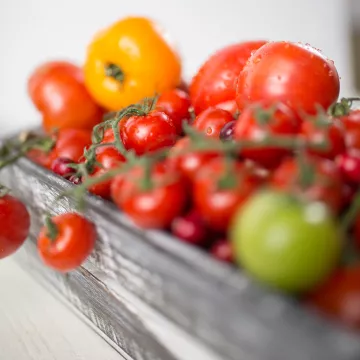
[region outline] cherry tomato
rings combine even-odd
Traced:
[[[168,159],[169,165],[179,171],[191,184],[194,180],[196,175],[201,168],[207,163],[211,160],[219,156],[219,153],[212,151],[185,151],[191,146],[191,142],[188,137],[184,137],[177,141],[177,142],[171,150]]]
[[[31,150],[27,152],[26,156],[32,161],[39,165],[44,167],[48,169],[52,168],[51,167],[52,162],[53,158],[51,155],[42,150],[38,149],[31,149]]]
[[[285,191],[295,194],[310,201],[322,201],[327,204],[336,214],[341,210],[343,202],[342,188],[343,184],[340,172],[334,162],[326,159],[307,157],[304,159],[308,167],[309,172],[310,170],[311,183],[302,187],[301,178],[302,170],[298,159],[291,158],[284,160],[280,166],[274,172],[269,185],[275,189]]]
[[[25,241],[29,233],[30,223],[30,217],[26,208],[22,202],[13,196],[7,194],[1,197],[0,198],[0,259],[7,257],[17,251]]]
[[[284,42],[272,42],[265,45],[255,52],[244,67],[238,79],[236,91],[236,100],[240,111],[244,110],[248,104],[261,101],[282,102],[299,113],[316,114],[319,106],[326,110],[337,100],[340,87],[338,74],[333,62],[324,57],[320,52],[309,46],[296,43]]]
[[[165,228],[169,227],[174,218],[181,214],[187,202],[187,196],[186,187],[181,177],[173,171],[170,172],[163,164],[159,164],[152,169],[150,181],[152,185],[148,188],[142,188],[144,177],[144,172],[142,168],[135,168],[127,174],[116,177],[113,181],[111,187],[112,198],[116,205],[124,211],[133,221],[137,225],[143,228]]]
[[[194,182],[194,202],[195,206],[210,228],[217,231],[222,232],[226,231],[233,215],[235,211],[254,191],[258,185],[250,175],[245,170],[243,164],[236,162],[227,164],[223,158],[218,158],[213,160],[204,166],[197,175]]]
[[[190,96],[196,115],[212,106],[219,106],[227,110],[234,108],[235,92],[236,81],[245,64],[252,52],[264,45],[265,41],[254,41],[241,43],[225,47],[214,54],[204,63],[198,72],[194,77],[190,85]],[[226,103],[225,107],[222,107],[221,103]]]
[[[210,250],[210,254],[217,259],[221,261],[229,263],[233,263],[234,261],[234,256],[233,252],[232,245],[228,240],[218,240],[211,246]]]
[[[91,132],[86,130],[76,129],[61,129],[57,134],[57,138],[55,146],[51,153],[52,158],[66,158],[71,160],[74,162],[79,162],[84,153],[84,149],[91,145]]]
[[[133,149],[139,155],[169,147],[175,144],[177,135],[175,126],[171,122],[170,118],[165,113],[157,111],[153,111],[145,116],[132,116],[123,123],[120,130],[121,138],[127,150]]]
[[[68,165],[73,163],[73,161],[67,158],[57,158],[52,162],[51,166],[51,170],[58,175],[68,179],[69,178],[76,172],[74,168],[73,168]]]
[[[348,149],[353,149],[360,150],[360,110],[354,110],[349,113],[349,114],[344,116],[340,118],[340,120],[344,125],[346,130],[345,135],[345,139],[346,145]]]
[[[349,183],[357,186],[360,182],[360,153],[356,150],[357,151],[353,151],[339,155],[336,159],[336,162],[344,179]]]
[[[234,134],[236,121],[234,120],[229,122],[224,125],[220,132],[219,137],[222,141],[230,141],[234,140]]]
[[[312,148],[307,151],[312,154],[331,159],[332,160],[338,155],[345,151],[345,133],[344,128],[340,125],[343,125],[336,119],[328,122],[323,122],[320,124],[310,120],[303,122],[301,128],[301,133],[304,138],[310,143],[314,145],[320,145],[325,142],[328,142],[328,146],[322,150],[321,148],[317,149]]]
[[[46,131],[49,132],[55,129],[74,128],[91,130],[102,119],[103,111],[95,102],[89,94],[84,84],[83,74],[81,68],[71,63],[63,61],[56,61],[43,64],[36,69],[28,80],[28,90],[31,98],[34,104],[43,116],[43,126]]]
[[[193,123],[193,127],[204,134],[209,137],[218,139],[220,135],[220,132],[225,125],[230,122],[234,120],[233,116],[228,111],[220,109],[214,108],[208,108],[199,114],[196,118]]]
[[[88,257],[94,248],[96,237],[96,230],[94,225],[85,218],[78,214],[74,213],[66,213],[54,217],[51,219],[57,229],[57,233],[55,239],[51,239],[48,234],[48,230],[45,226],[41,230],[38,239],[38,252],[44,263],[48,266],[56,270],[63,272],[67,272],[73,270],[81,265]]]
[[[338,269],[326,282],[318,287],[307,299],[307,303],[312,307],[316,309],[320,312],[332,318],[341,322],[346,325],[356,329],[360,329],[360,309],[359,305],[360,297],[360,268],[358,265],[353,267],[343,268]]]
[[[190,109],[191,104],[189,95],[185,92],[179,89],[173,89],[162,93],[158,100],[156,105],[156,109],[163,112],[168,115],[175,127],[178,135],[182,135],[183,131],[183,121],[188,122],[190,118],[189,107]]]
[[[263,141],[267,136],[286,137],[296,134],[299,130],[300,124],[300,120],[289,108],[282,104],[275,105],[271,107],[260,104],[256,104],[245,109],[239,116],[235,125],[234,134],[235,140],[242,140]],[[278,165],[283,157],[291,152],[291,150],[274,146],[260,146],[256,148],[246,148],[241,151],[241,155],[258,163],[267,168],[272,168]]]
[[[298,293],[309,290],[327,278],[336,266],[341,251],[342,243],[339,229],[337,224],[329,214],[325,205],[319,202],[309,203],[301,202],[286,194],[270,191],[258,193],[249,199],[238,211],[234,217],[230,233],[230,237],[233,245],[236,262],[257,279],[266,284],[285,291]]]

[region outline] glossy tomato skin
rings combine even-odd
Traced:
[[[84,84],[83,74],[81,68],[71,63],[63,61],[56,61],[43,64],[36,69],[29,78],[28,85],[28,92],[34,104],[43,116],[43,126],[46,132],[50,132],[56,129],[75,128],[91,130],[102,119],[103,111],[101,107],[97,105],[88,92]]]
[[[352,266],[354,267],[341,268],[336,271],[325,283],[321,285],[312,293],[308,296],[307,301],[308,305],[314,308],[320,312],[352,328],[360,329],[360,309],[358,305],[360,297],[360,266]]]
[[[265,41],[251,41],[237,44],[225,47],[214,54],[204,63],[192,80],[190,86],[190,96],[196,115],[212,106],[217,106],[226,110],[233,110],[235,106],[235,91],[236,81],[245,64],[252,52],[256,50],[266,43]]]
[[[162,93],[158,100],[156,105],[156,109],[163,112],[168,115],[170,119],[175,127],[178,135],[183,135],[183,121],[188,122],[190,118],[189,108],[191,107],[190,97],[186,92],[179,89],[173,89]]]
[[[326,110],[338,99],[340,86],[338,73],[333,63],[316,50],[308,46],[296,43],[284,42],[270,42],[255,52],[244,67],[238,79],[236,91],[236,99],[239,110],[244,110],[249,104],[260,101],[281,102],[300,113],[311,114],[316,114],[319,106]]]
[[[170,147],[175,144],[177,136],[176,129],[169,118],[164,112],[154,111],[145,116],[132,116],[123,123],[120,130],[121,138],[126,149],[135,151],[138,156],[146,153],[151,152],[165,148]]]
[[[234,130],[234,139],[240,141],[244,140],[257,141],[261,141],[268,136],[274,136],[278,137],[287,136],[293,136],[299,132],[301,122],[297,115],[289,108],[283,104],[274,105],[275,110],[268,121],[264,125],[258,117],[260,109],[271,112],[270,107],[264,104],[256,104],[245,109],[239,116],[236,122]],[[246,158],[254,161],[267,168],[275,168],[285,156],[291,153],[291,150],[284,148],[272,146],[262,146],[257,148],[245,148],[241,151],[241,155]]]
[[[296,194],[301,198],[306,199],[309,201],[321,201],[327,204],[336,215],[341,210],[343,202],[343,183],[341,175],[335,163],[330,160],[312,157],[305,159],[314,173],[314,180],[312,184],[304,188],[301,187],[300,178],[300,164],[296,159],[290,158],[283,161],[278,168],[274,171],[271,179],[269,185],[276,190],[284,191]]]
[[[144,175],[143,169],[139,168],[135,168],[125,175],[120,175],[113,180],[111,187],[111,192],[112,198],[116,205],[126,213],[132,220],[137,225],[143,228],[168,228],[175,217],[179,216],[184,209],[187,202],[187,194],[186,187],[182,178],[177,174],[168,170],[164,164],[158,164],[152,171],[151,179],[153,184],[152,189],[146,190],[142,190],[140,184],[141,180]]]
[[[79,129],[61,129],[57,134],[56,144],[51,153],[51,158],[66,158],[71,160],[76,163],[79,162],[84,153],[84,149],[90,146],[92,142],[91,139],[91,131]]]
[[[17,251],[25,241],[29,233],[30,223],[30,217],[26,208],[22,202],[16,198],[10,195],[6,195],[0,198],[0,259],[7,257]]]
[[[210,107],[199,114],[196,118],[193,123],[194,128],[208,137],[217,139],[220,137],[220,133],[223,127],[228,123],[234,120],[234,119],[231,113],[225,110],[220,109],[212,107]]]
[[[315,155],[327,158],[331,160],[334,160],[336,156],[344,152],[346,148],[345,141],[345,130],[341,123],[336,119],[332,120],[329,120],[328,124],[322,124],[321,126],[317,126],[315,122],[311,120],[303,121],[301,128],[301,134],[306,141],[314,145],[320,145],[325,142],[329,143],[327,148],[321,149],[316,149],[312,148],[308,149],[308,153]]]
[[[193,183],[196,176],[199,171],[203,166],[214,158],[219,157],[219,153],[212,151],[186,151],[191,147],[191,142],[188,137],[184,137],[179,139],[171,150],[169,154],[168,161],[169,166],[180,172],[183,176],[189,183]]]
[[[228,229],[231,219],[234,213],[257,188],[258,184],[250,174],[244,169],[244,165],[237,162],[233,164],[233,168],[230,175],[233,181],[232,186],[221,187],[220,181],[224,176],[226,169],[226,164],[224,158],[217,158],[208,163],[200,170],[195,179],[193,191],[194,205],[206,222],[209,227],[215,231],[224,232]]]
[[[58,230],[58,235],[53,242],[47,235],[48,231],[45,227],[41,229],[38,239],[38,252],[44,263],[48,266],[60,272],[67,272],[73,270],[81,265],[91,253],[95,245],[96,237],[96,230],[94,225],[86,219],[80,215],[75,213],[66,213],[51,218]]]

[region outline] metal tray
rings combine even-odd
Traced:
[[[54,199],[72,184],[24,158],[0,172],[0,181],[10,187],[15,195],[22,199],[27,205],[31,214],[32,224],[30,238],[23,250],[17,254],[18,261],[35,275],[39,276],[57,294],[61,294],[88,319],[99,332],[128,359],[139,360],[354,360],[360,360],[360,335],[349,332],[303,308],[296,301],[259,286],[238,269],[216,261],[201,250],[191,247],[162,232],[139,230],[112,204],[89,194],[86,200],[86,215],[96,224],[99,235],[95,252],[82,267],[66,275],[61,275],[43,266],[37,256],[35,240],[40,228],[44,211],[56,214],[72,210],[75,203],[72,198],[65,198],[54,205]]]

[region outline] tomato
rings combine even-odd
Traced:
[[[356,150],[352,150],[352,151],[344,153],[340,155],[336,158],[336,163],[340,171],[343,176],[344,180],[353,185],[358,186],[360,182],[360,153]]]
[[[338,155],[345,151],[345,132],[343,127],[341,123],[336,119],[326,122],[322,121],[320,125],[311,120],[304,121],[302,124],[301,131],[302,136],[310,143],[313,145],[320,145],[325,142],[328,142],[328,146],[322,150],[321,148],[317,149],[312,148],[308,150],[310,154],[312,154],[331,159],[332,160]]]
[[[360,268],[358,265],[353,267],[343,268],[338,269],[328,280],[309,295],[306,302],[312,307],[316,309],[320,312],[331,317],[336,320],[340,321],[344,324],[356,329],[360,329],[360,309],[359,305],[360,299]]]
[[[169,164],[183,175],[185,179],[192,183],[194,180],[196,175],[201,168],[207,163],[211,160],[219,156],[219,153],[212,151],[192,151],[188,150],[191,145],[191,141],[188,137],[184,137],[177,141],[177,142],[171,150],[168,159]]]
[[[165,113],[155,110],[144,116],[133,116],[124,121],[120,130],[121,138],[126,149],[129,150],[134,150],[139,155],[169,147],[175,144],[177,136],[176,129],[169,118]]]
[[[319,106],[326,110],[338,99],[340,86],[338,74],[333,62],[324,57],[320,52],[309,46],[297,43],[283,42],[272,42],[263,46],[253,54],[241,72],[237,83],[236,94],[236,99],[239,110],[244,110],[248,104],[261,101],[281,102],[287,105],[299,113],[316,114]]]
[[[173,89],[162,93],[158,100],[156,105],[156,109],[165,113],[168,115],[175,127],[178,135],[182,135],[183,131],[183,121],[188,122],[190,118],[189,107],[190,109],[191,104],[189,96],[186,92],[178,89]]]
[[[215,258],[221,261],[228,263],[233,263],[234,259],[232,245],[228,240],[218,240],[211,246],[210,250],[210,254]]]
[[[234,250],[236,262],[257,279],[266,284],[288,292],[301,292],[309,290],[327,278],[337,264],[341,250],[342,244],[338,225],[329,214],[325,205],[318,202],[310,203],[299,202],[289,195],[282,193],[267,191],[258,194],[250,198],[238,211],[233,219],[230,236]]]
[[[63,129],[58,132],[55,146],[51,153],[51,158],[66,158],[71,160],[74,162],[79,162],[84,153],[84,149],[90,146],[92,142],[91,139],[91,132],[86,130],[76,129]]]
[[[43,64],[36,69],[29,78],[28,85],[28,91],[34,104],[43,116],[43,127],[45,131],[50,132],[55,129],[74,128],[91,130],[102,119],[103,111],[101,107],[97,105],[88,92],[85,86],[83,76],[82,69],[71,63],[63,61],[56,61]]]
[[[192,80],[190,86],[190,93],[191,101],[197,114],[212,106],[219,106],[227,110],[234,109],[235,97],[235,88],[237,79],[246,62],[251,55],[251,53],[259,48],[267,42],[261,41],[251,41],[228,46],[218,51],[209,58],[201,67]]]
[[[187,196],[186,187],[181,177],[173,171],[169,171],[164,164],[159,164],[152,169],[151,178],[151,186],[148,188],[142,188],[142,182],[144,179],[144,172],[142,168],[135,168],[127,174],[116,177],[113,181],[111,187],[112,198],[116,205],[124,211],[133,221],[137,225],[143,228],[165,228],[169,227],[174,218],[181,214],[187,202]]]
[[[196,118],[193,123],[193,127],[200,132],[209,137],[219,139],[222,128],[228,123],[234,120],[234,119],[231,113],[225,110],[214,108],[208,108],[199,114]]]
[[[29,233],[30,225],[30,217],[26,208],[22,202],[9,194],[0,197],[0,259],[7,257],[17,251],[25,241]]]
[[[349,113],[349,114],[344,116],[340,118],[340,120],[344,125],[346,130],[345,135],[345,139],[347,148],[349,149],[353,149],[360,150],[360,110],[354,110]]]
[[[284,160],[280,166],[274,172],[269,185],[273,188],[279,190],[287,191],[310,201],[321,201],[327,204],[334,213],[338,213],[342,209],[343,199],[342,190],[343,184],[341,175],[335,163],[329,160],[320,158],[306,157],[305,161],[310,171],[311,183],[303,187],[301,183],[301,177],[302,171],[301,166],[298,160],[293,158]]]
[[[257,141],[261,142],[268,136],[287,137],[298,133],[300,125],[300,120],[289,108],[282,104],[275,105],[271,107],[263,104],[255,104],[247,108],[240,114],[235,125],[234,134],[234,139],[240,141],[244,140]],[[263,166],[268,168],[272,168],[278,165],[283,157],[291,152],[291,150],[274,146],[259,146],[256,148],[244,148],[241,152],[242,156],[257,162]]]
[[[37,164],[46,168],[49,169],[51,168],[52,160],[53,160],[51,156],[50,155],[44,151],[39,149],[30,149],[32,150],[28,151],[26,155],[29,159]]]
[[[217,158],[205,165],[199,172],[196,177],[194,183],[193,196],[195,206],[210,228],[217,231],[222,232],[226,231],[233,215],[235,211],[254,191],[258,187],[257,183],[244,168],[243,164],[236,162],[231,162],[229,171],[227,165],[223,158]]]
[[[138,17],[129,17],[119,21],[97,34],[88,48],[86,61],[84,66],[85,80],[88,89],[98,103],[107,109],[116,111],[131,104],[137,103],[145,97],[150,97],[176,87],[181,82],[181,66],[179,57],[167,40],[167,36],[162,32],[158,25],[149,19]]]
[[[54,239],[50,238],[46,227],[42,228],[38,237],[38,251],[41,258],[46,265],[56,270],[63,272],[67,272],[73,270],[81,265],[88,257],[94,248],[97,235],[95,226],[85,218],[76,213],[65,213],[54,217],[51,220],[57,229],[57,233]]]

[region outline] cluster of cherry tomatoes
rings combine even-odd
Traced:
[[[310,46],[296,43],[255,41],[236,44],[220,50],[208,59],[193,78],[188,87],[181,85],[179,59],[158,32],[148,35],[158,53],[141,39],[139,27],[151,31],[152,23],[143,19],[126,19],[105,31],[91,43],[84,70],[66,62],[47,63],[36,70],[29,80],[29,94],[42,114],[44,129],[55,142],[49,153],[36,148],[27,153],[29,158],[95,195],[112,201],[140,227],[162,229],[172,232],[179,240],[204,249],[219,260],[238,265],[264,284],[297,295],[310,305],[356,328],[360,328],[360,268],[357,257],[360,246],[359,186],[360,182],[360,111],[350,109],[354,99],[344,99],[337,103],[340,89],[339,75],[332,61]],[[96,233],[94,226],[79,214],[71,213],[49,219],[39,238],[39,249],[44,262],[57,270],[68,271],[80,265],[93,249]],[[139,50],[136,54],[153,54],[142,63],[136,62],[124,48],[115,49],[121,36],[127,36]],[[160,95],[156,100],[138,101],[156,92]],[[128,55],[126,64],[121,63],[124,53]]]

